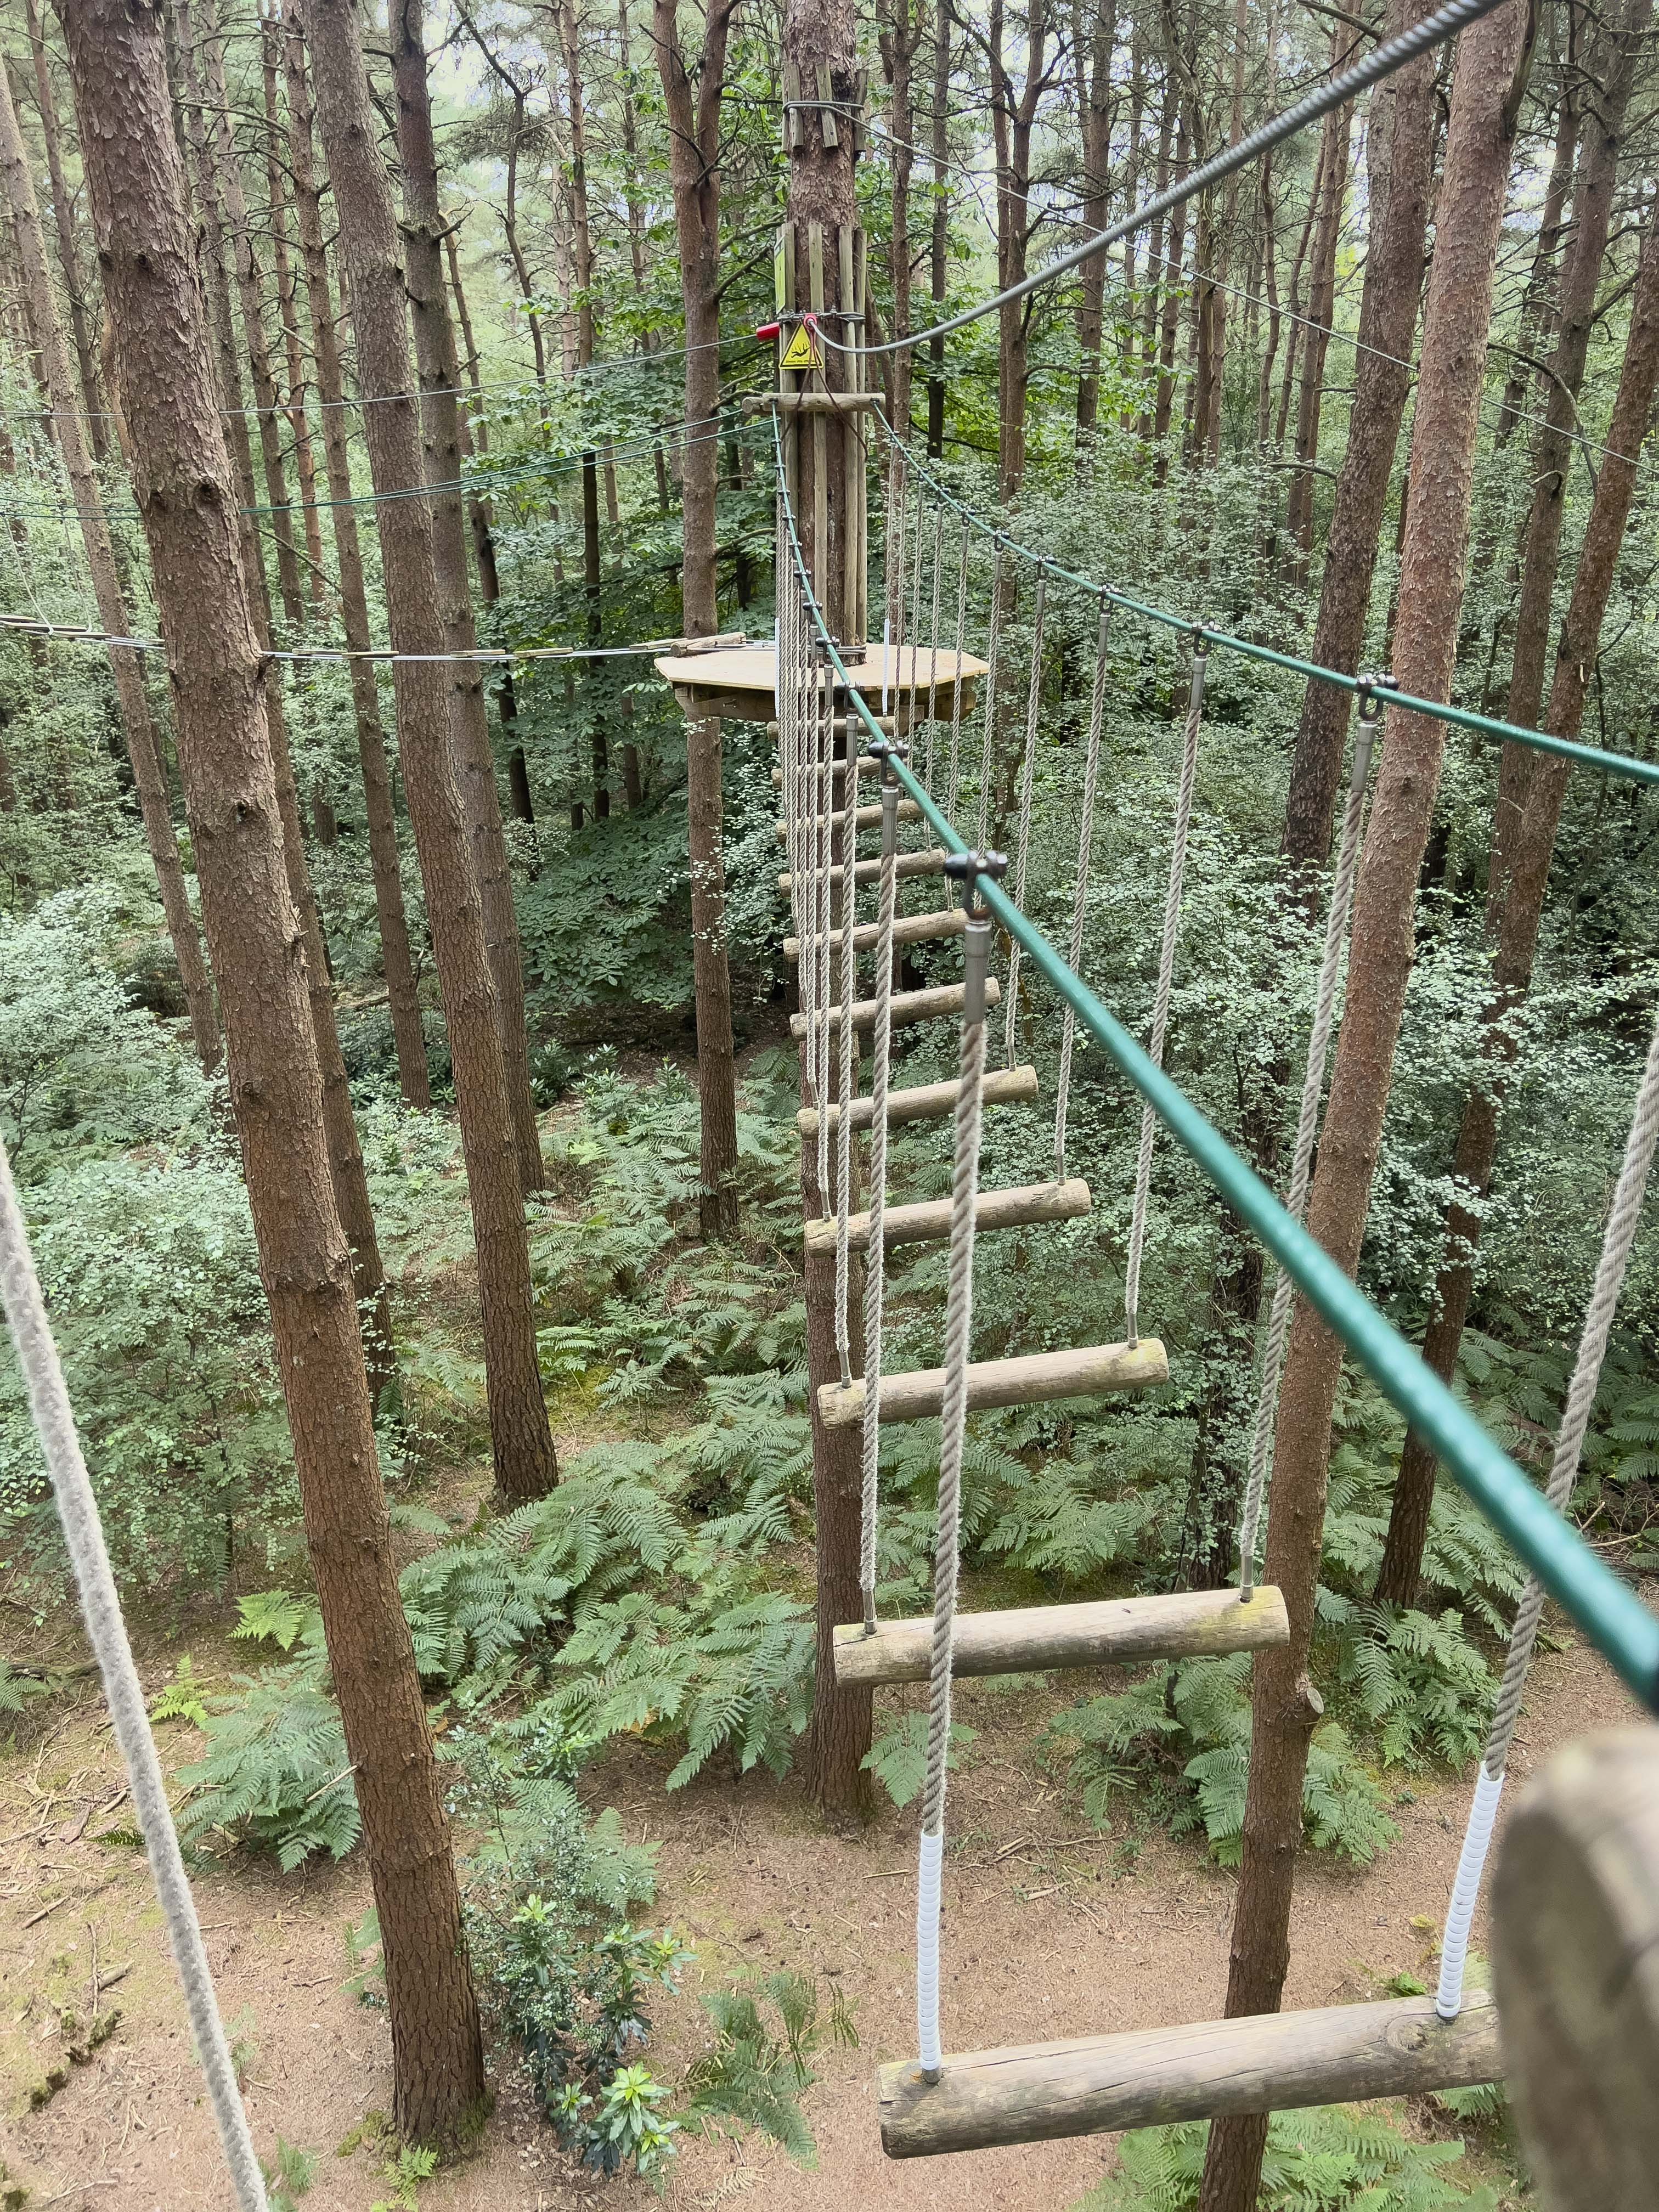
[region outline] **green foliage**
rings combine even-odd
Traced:
[[[809,2169],[816,2164],[816,2147],[799,2106],[799,2098],[815,2079],[808,2061],[824,2043],[855,2048],[859,2038],[840,1989],[831,1984],[828,2021],[823,2019],[817,1985],[813,1977],[784,1969],[702,1996],[702,2006],[716,2029],[715,2044],[693,2062],[684,2083],[688,2124],[700,2134],[754,2125],[779,2143],[797,2165]],[[767,2005],[777,2014],[777,2030],[768,2025]]]
[[[1485,2185],[1468,2184],[1449,2172],[1464,2156],[1461,2142],[1414,2143],[1385,2117],[1366,2107],[1329,2106],[1271,2117],[1258,2203],[1260,2212],[1445,2212],[1445,2208],[1464,2208],[1464,2212],[1496,2212],[1497,2199]],[[1127,2133],[1119,2147],[1120,2170],[1076,2204],[1073,2212],[1188,2212],[1198,2202],[1208,2136],[1208,2123],[1190,2123]]]
[[[873,1772],[897,1808],[903,1808],[918,1795],[925,1781],[929,1717],[925,1711],[913,1709],[898,1715],[893,1726],[876,1739],[861,1763],[865,1770]],[[946,1751],[946,1765],[953,1771],[979,1733],[963,1723],[951,1722]]]
[[[270,2212],[298,2212],[298,2201],[308,2192],[314,2179],[319,2154],[287,2142],[278,2136],[275,2166],[263,2167]]]
[[[210,1714],[204,1700],[209,1692],[209,1686],[195,1674],[191,1655],[185,1651],[176,1664],[170,1681],[149,1700],[149,1715],[154,1723],[182,1717],[198,1729],[206,1727]]]
[[[1176,1834],[1202,1827],[1211,1852],[1224,1866],[1239,1863],[1251,1728],[1249,1693],[1249,1654],[1164,1663],[1127,1689],[1085,1700],[1051,1719],[1044,1739],[1054,1751],[1068,1753],[1067,1778],[1081,1790],[1085,1814],[1103,1828],[1113,1794],[1147,1780],[1167,1809],[1169,1828]],[[1328,1721],[1312,1736],[1303,1796],[1304,1830],[1310,1844],[1364,1864],[1385,1849],[1399,1832],[1382,1811],[1382,1793],[1357,1758],[1344,1729]]]
[[[381,2179],[392,2185],[392,2194],[372,2205],[369,2212],[418,2212],[418,2191],[420,2185],[434,2177],[438,2166],[438,2154],[430,2148],[404,2144],[380,2167]]]

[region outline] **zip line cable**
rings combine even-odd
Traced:
[[[1147,224],[1187,203],[1414,59],[1492,11],[1500,0],[1449,0],[1449,3],[1377,48],[1363,61],[1318,87],[1174,185],[983,303],[916,332],[875,344],[845,344],[819,327],[819,339],[836,351],[870,358],[899,353],[964,329],[1076,269]]]
[[[1231,651],[1307,678],[1331,684],[1362,699],[1376,684],[1376,678],[1344,672],[1223,630],[1139,599],[1116,587],[1069,569],[1047,554],[1023,544],[979,515],[925,467],[905,441],[898,437],[878,404],[873,410],[890,439],[905,453],[907,464],[975,530],[991,543],[1000,561],[1005,553],[1045,569],[1052,576],[1160,625],[1189,635],[1200,629],[1208,646]],[[1389,686],[1389,702],[1407,711],[1641,783],[1659,787],[1659,764],[1521,726],[1448,702],[1424,699]]]
[[[400,653],[391,650],[323,647],[264,651],[260,657],[264,660],[350,662],[356,660],[396,664],[420,663],[515,664],[523,661],[586,660],[680,653],[694,655],[754,644],[745,633],[733,632],[707,638],[665,637],[610,647],[532,647],[428,654]],[[86,629],[57,625],[27,617],[0,613],[0,630],[53,642],[84,643],[139,652],[166,652],[165,640],[121,636]]]

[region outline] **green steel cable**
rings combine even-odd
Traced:
[[[1656,1620],[1475,1419],[1171,1079],[1158,1068],[1033,924],[994,883],[981,878],[979,892],[994,917],[1115,1063],[1407,1422],[1431,1444],[1443,1467],[1644,1705],[1659,1711],[1659,1620]],[[792,551],[819,637],[848,699],[874,739],[882,737],[878,724],[830,638],[812,589],[789,502],[775,411],[775,446]],[[902,761],[893,763],[902,786],[946,850],[961,854],[969,848]]]
[[[1376,685],[1376,680],[1346,673],[1223,631],[1138,599],[1115,587],[1068,569],[1049,556],[1026,546],[975,513],[924,467],[902,440],[897,439],[878,404],[873,410],[886,432],[937,495],[989,540],[1059,579],[1154,623],[1189,634],[1200,629],[1210,644],[1363,696]],[[1454,704],[1423,699],[1389,686],[1389,704],[1641,783],[1659,787],[1659,764],[1518,726]]]

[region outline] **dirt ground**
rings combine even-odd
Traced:
[[[963,2212],[1068,2205],[1109,2165],[1110,2137],[901,2165],[883,2159],[874,2117],[874,2066],[909,2051],[914,1819],[890,1809],[865,1836],[826,1836],[790,1786],[708,1780],[668,1800],[650,1753],[629,1750],[591,1775],[595,1801],[617,1804],[630,1838],[661,1843],[659,1912],[696,1943],[699,1960],[684,1991],[665,2007],[651,2063],[671,2081],[699,2045],[698,1978],[721,1981],[746,1966],[812,1967],[837,1981],[853,2009],[861,2047],[825,2054],[804,2106],[818,2144],[818,2170],[803,2174],[763,2140],[687,2143],[665,2192],[672,2212],[734,2204],[805,2212]],[[228,2203],[143,1854],[125,1839],[118,1761],[91,1685],[41,1740],[0,1765],[7,1832],[0,1839],[0,2155],[35,2212],[171,2212]],[[1103,1838],[1085,1835],[1074,1799],[1034,1764],[1030,1748],[1055,1689],[963,1683],[958,1701],[981,1737],[952,1789],[945,1927],[946,2047],[969,2048],[1206,2016],[1221,2008],[1234,1882],[1191,1844],[1126,1822]],[[250,1862],[201,1878],[198,1899],[225,2018],[246,2048],[246,2096],[263,2155],[282,2138],[322,2154],[304,2212],[363,2212],[387,2190],[365,2118],[391,2105],[389,2039],[384,2021],[347,1992],[344,1931],[369,1902],[365,1869],[351,1861],[286,1876]],[[1467,1785],[1419,1779],[1398,1783],[1400,1841],[1366,1873],[1306,1864],[1299,1881],[1289,2003],[1312,2006],[1374,1993],[1386,1977],[1425,1965],[1424,1915],[1438,1926],[1456,1854]],[[657,2201],[644,2185],[578,2180],[501,2059],[496,2112],[477,2154],[421,2188],[421,2212],[550,2212],[603,2197],[617,2209]],[[1518,1778],[1566,1736],[1632,1717],[1631,1702],[1594,1656],[1571,1645],[1540,1661],[1515,1765]],[[163,1729],[165,1756],[183,1764],[198,1739],[180,1723]],[[114,2032],[77,2062],[91,2025],[119,2009]],[[38,2110],[30,2106],[56,2069],[68,2077]]]

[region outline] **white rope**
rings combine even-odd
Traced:
[[[1101,599],[1097,654],[1091,698],[1079,839],[1078,862],[1068,963],[1074,975],[1080,970],[1091,859],[1111,611],[1110,601]],[[1058,1075],[1054,1155],[1054,1180],[1064,1181],[1067,1113],[1075,1036],[1075,1012],[1068,1000],[1064,1013]]]
[[[1574,1486],[1618,1303],[1635,1239],[1659,1133],[1659,1025],[1656,1021],[1637,1094],[1632,1122],[1544,1494],[1557,1511],[1565,1510]],[[1529,1576],[1521,1595],[1477,1785],[1445,1933],[1436,2009],[1443,2019],[1454,2018],[1461,2007],[1463,1959],[1497,1800],[1501,1790],[1541,1616],[1544,1592],[1535,1576]],[[1484,1837],[1475,1836],[1487,1800]]]
[[[1004,548],[999,540],[994,550],[988,634],[988,666],[983,721],[976,848],[985,848],[988,836],[989,799],[999,678]]]
[[[878,1406],[883,1368],[882,1342],[884,1261],[884,1213],[891,1026],[891,993],[896,883],[898,787],[885,771],[882,786],[883,826],[875,986],[876,1013],[872,1042],[872,1116],[868,1160],[869,1218],[865,1294],[865,1384],[866,1406]],[[879,1424],[868,1418],[862,1423],[860,1582],[866,1632],[874,1633],[878,1503]]]
[[[830,1193],[828,1136],[830,1089],[830,1018],[832,903],[833,800],[833,672],[826,656],[814,673],[811,685],[817,770],[814,836],[817,860],[814,925],[818,939],[818,1002],[817,1007],[816,1067],[818,1095],[817,1161],[820,1201],[827,1206]]]
[[[1036,736],[1041,694],[1047,572],[1037,570],[1033,612],[1033,639],[1029,677],[1024,745],[1021,772],[1015,878],[1014,903],[1024,911],[1030,843]],[[1006,1066],[1015,1066],[1018,1036],[1018,1006],[1022,946],[1015,938],[1010,950],[1004,1014],[1004,1042]]]
[[[903,448],[894,441],[894,452],[900,462],[896,482],[890,492],[890,501],[896,509],[890,525],[891,558],[884,577],[884,592],[892,633],[891,685],[891,712],[896,715],[898,704],[900,659],[905,641],[905,588],[907,475],[910,465]],[[889,712],[887,668],[884,669],[884,714]]]
[[[933,585],[929,655],[930,659],[927,743],[922,781],[931,793],[934,788],[933,768],[936,725],[936,701],[938,672],[940,580],[945,511],[943,501],[936,507],[936,522],[933,554]]]
[[[940,2063],[939,2008],[939,1869],[942,1850],[951,1728],[952,1648],[959,1564],[960,1492],[967,1405],[967,1372],[971,1340],[976,1203],[986,1048],[984,1000],[990,931],[988,921],[976,909],[972,871],[964,887],[969,921],[964,942],[964,1011],[961,1037],[960,1076],[954,1118],[954,1152],[934,1568],[934,1591],[926,1773],[922,1790],[917,1915],[918,2045],[925,2079],[937,2079]],[[878,1407],[866,1395],[866,1424],[878,1417]]]
[[[1285,1206],[1292,1218],[1300,1223],[1305,1207],[1330,1042],[1340,1001],[1339,984],[1354,889],[1365,799],[1381,703],[1373,693],[1364,697],[1356,729],[1344,816],[1328,905]],[[1292,1279],[1281,1270],[1276,1275],[1252,1431],[1239,1546],[1241,1598],[1248,1602],[1254,1592],[1259,1521],[1269,1471],[1273,1426],[1294,1296]]]
[[[961,533],[955,635],[955,656],[956,680],[953,686],[950,758],[946,811],[951,820],[955,820],[957,801],[963,689],[962,665],[964,646],[969,574],[969,521],[964,514]]]
[[[850,1219],[853,1185],[852,1137],[855,1028],[853,1017],[856,988],[855,939],[858,781],[854,717],[849,714],[844,720],[844,799],[841,845],[842,876],[839,1052],[836,1273],[836,1338],[842,1388],[848,1388],[852,1380],[849,1312]]]
[[[915,721],[918,691],[918,643],[920,635],[924,523],[924,506],[927,490],[926,480],[917,471],[909,627],[910,660],[908,669],[908,713],[906,727],[912,726]]]
[[[1194,637],[1189,702],[1185,722],[1170,867],[1162,934],[1159,966],[1148,1054],[1155,1066],[1162,1068],[1192,808],[1207,657],[1207,641],[1200,630]],[[1139,1135],[1125,1292],[1127,1342],[1131,1348],[1138,1343],[1138,1297],[1145,1241],[1152,1157],[1157,1115],[1149,1102],[1144,1108]]]
[[[161,1905],[221,2146],[240,2212],[267,2212],[266,2191],[216,2000],[211,1973],[101,1528],[96,1500],[83,1456],[3,1143],[0,1141],[0,1291],[50,1478],[85,1620]]]

